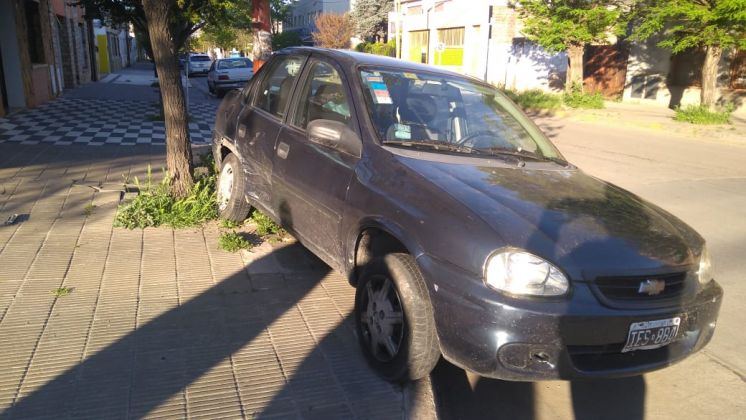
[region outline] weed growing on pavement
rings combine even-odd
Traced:
[[[526,90],[528,91],[517,92],[509,90],[505,90],[504,93],[521,108],[526,111],[553,111],[558,109],[561,107],[562,99],[559,95],[547,93],[538,89]]]
[[[236,252],[242,249],[250,249],[252,246],[252,244],[242,236],[234,231],[229,232],[222,232],[219,237],[219,247],[224,250],[230,252]]]
[[[234,229],[242,225],[242,222],[238,222],[228,219],[221,219],[218,225],[222,228]]]
[[[60,287],[50,291],[55,297],[60,298],[68,295],[73,292],[73,288],[69,287]]]
[[[674,120],[682,122],[687,122],[693,124],[705,125],[724,124],[728,124],[732,113],[734,109],[733,105],[729,104],[726,108],[721,111],[711,111],[707,106],[701,105],[690,105],[685,108],[676,108],[675,113]]]
[[[91,203],[88,203],[84,209],[84,214],[87,216],[91,216],[93,213],[96,207],[96,206]]]
[[[133,182],[140,192],[134,199],[120,207],[114,222],[115,226],[124,227],[129,229],[151,227],[166,225],[176,228],[195,226],[216,218],[218,214],[217,210],[215,188],[215,176],[208,171],[203,175],[197,176],[193,187],[189,195],[183,198],[174,198],[170,193],[170,180],[168,176],[164,176],[163,180],[157,183],[153,182],[151,169],[148,168],[147,177],[143,183],[136,177]]]
[[[257,226],[256,232],[259,236],[276,235],[283,235],[287,232],[283,228],[270,219],[270,218],[259,211],[255,210],[251,214],[251,219]]]
[[[570,92],[566,92],[563,96],[562,99],[565,105],[571,108],[582,109],[600,109],[604,108],[604,99],[600,92],[592,93],[594,94],[583,92],[582,86],[574,85]]]

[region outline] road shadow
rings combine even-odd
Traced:
[[[514,382],[480,377],[474,374],[468,373],[442,359],[432,374],[432,379],[436,394],[436,400],[441,419],[450,420],[506,419],[515,420],[531,420],[541,417],[538,412],[541,406],[546,406],[547,402],[540,399],[550,391],[538,392],[538,387],[544,387],[547,382]],[[643,376],[634,376],[629,378],[574,381],[570,383],[572,411],[576,420],[604,419],[609,420],[633,420],[644,419],[646,385]],[[564,406],[564,393],[559,402]]]

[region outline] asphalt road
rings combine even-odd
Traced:
[[[708,241],[716,278],[726,290],[715,337],[705,350],[674,366],[642,376],[622,379],[573,382],[516,383],[486,379],[467,374],[447,363],[440,363],[432,377],[441,417],[447,419],[681,419],[741,419],[746,411],[746,333],[746,282],[743,277],[746,267],[746,145],[726,144],[708,140],[677,137],[662,131],[634,129],[617,122],[612,125],[546,120],[541,125],[567,158],[586,172],[621,186],[666,209],[697,229]]]

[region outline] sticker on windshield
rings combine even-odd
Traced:
[[[404,139],[408,140],[411,139],[411,127],[407,125],[396,123],[398,124],[394,124],[394,134],[395,138],[400,139]]]
[[[384,81],[383,77],[378,73],[370,73],[362,72],[363,78],[369,89],[375,104],[391,104],[393,103],[387,86]]]
[[[410,79],[417,80],[418,78],[416,74],[407,72],[402,73],[403,76]]]

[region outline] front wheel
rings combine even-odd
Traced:
[[[242,174],[240,163],[237,157],[230,152],[222,161],[221,169],[217,183],[217,196],[219,213],[221,218],[227,219],[238,222],[242,222],[247,216],[251,207],[247,202],[244,196],[245,188],[245,180]]]
[[[363,352],[370,365],[386,379],[392,382],[403,382],[421,379],[431,372],[440,356],[433,316],[433,311],[424,280],[413,257],[407,254],[396,253],[374,259],[363,270],[357,288],[355,302],[355,318],[358,337]]]

